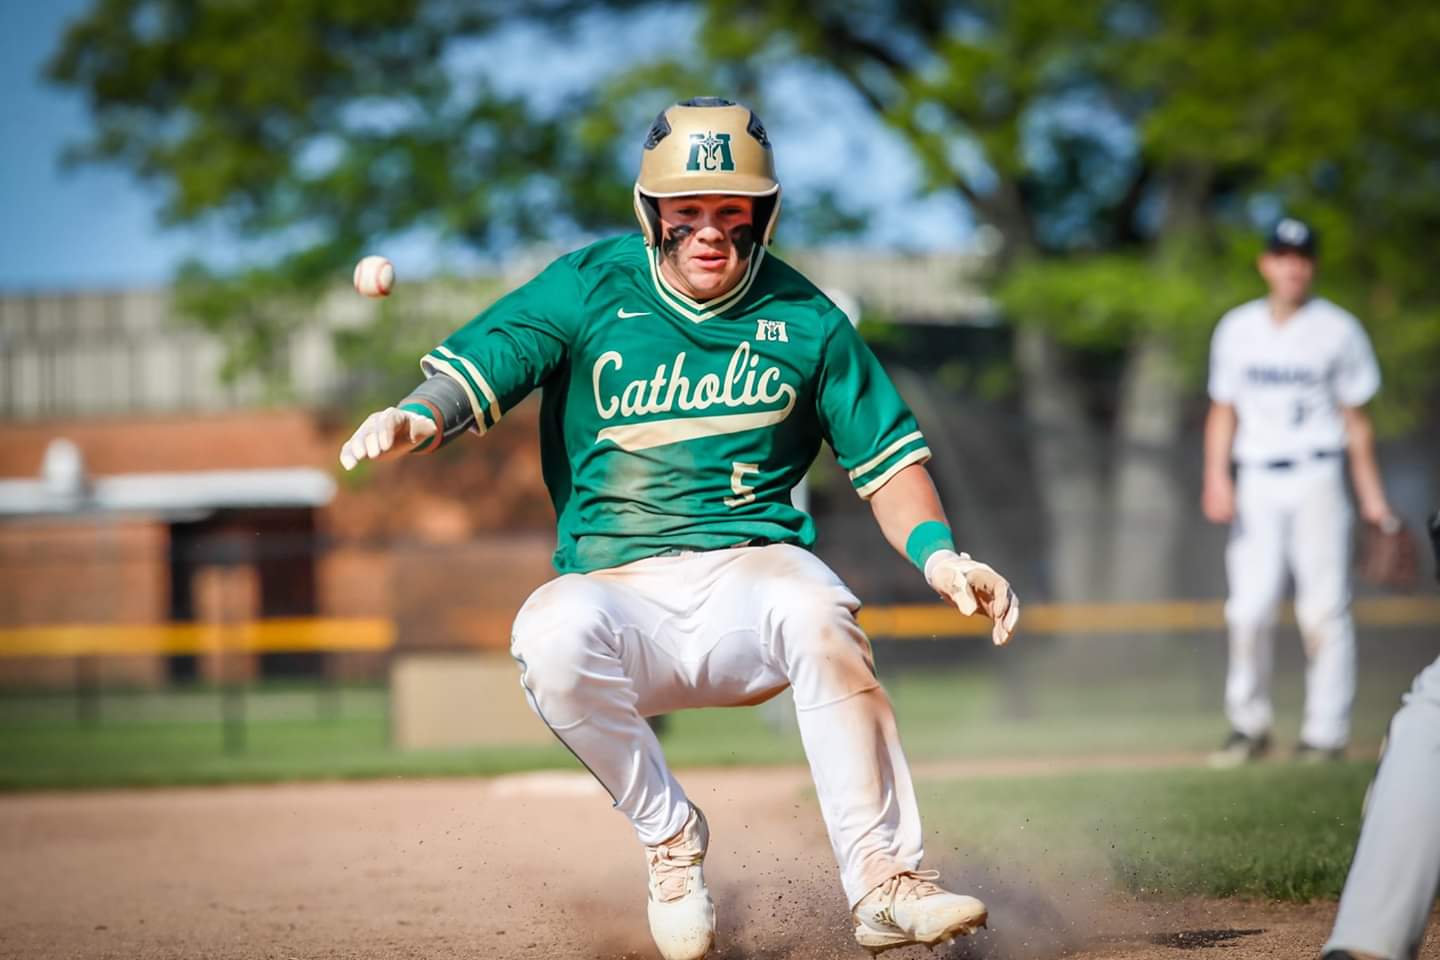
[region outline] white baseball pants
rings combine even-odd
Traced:
[[[1418,955],[1426,926],[1440,886],[1440,817],[1435,806],[1440,795],[1440,662],[1439,658],[1419,675],[1392,720],[1382,761],[1368,796],[1361,834],[1339,906],[1332,937],[1324,950],[1344,949],[1394,960],[1414,960]]]
[[[1315,747],[1334,748],[1347,743],[1355,684],[1355,636],[1350,610],[1350,544],[1352,515],[1344,481],[1343,458],[1303,460],[1288,468],[1241,467],[1237,479],[1236,514],[1226,554],[1229,589],[1226,616],[1229,627],[1229,661],[1225,700],[1232,728],[1253,737],[1268,732],[1274,719],[1270,694],[1274,625],[1289,571],[1295,581],[1295,610],[1308,658],[1302,740]]]
[[[853,617],[860,603],[823,562],[804,549],[785,544],[649,558],[606,571],[561,576],[538,589],[520,610],[513,629],[512,653],[522,666],[521,682],[532,708],[610,793],[617,809],[631,821],[642,844],[654,845],[678,833],[689,813],[688,802],[644,717],[690,708],[757,704],[793,686],[799,729],[846,894],[852,905],[892,875],[917,868],[923,853],[918,809],[889,698],[876,680],[869,643]]]

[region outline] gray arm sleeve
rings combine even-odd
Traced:
[[[442,417],[440,445],[443,445],[473,425],[474,415],[462,387],[447,376],[438,375],[429,378],[413,389],[401,403],[416,403],[433,410],[438,410]]]

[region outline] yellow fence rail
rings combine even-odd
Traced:
[[[1173,633],[1220,630],[1224,627],[1223,604],[1218,601],[1177,601],[1145,603],[1071,604],[1028,604],[1021,603],[1020,635],[1057,634],[1140,634],[1148,632]],[[936,603],[877,606],[862,608],[858,620],[868,635],[893,639],[913,639],[969,635],[988,636],[991,629],[989,621],[979,616],[962,617],[952,608]],[[1440,626],[1440,598],[1383,597],[1359,599],[1353,603],[1354,618],[1361,626]],[[1286,612],[1286,622],[1293,623],[1293,614]]]
[[[232,624],[188,623],[133,625],[97,624],[67,624],[0,629],[0,657],[45,657],[325,651],[387,651],[395,645],[395,625],[385,618],[295,618],[259,620]]]
[[[232,624],[196,623],[138,625],[72,624],[0,628],[0,657],[49,657],[327,651],[387,651],[396,645],[396,627],[385,618],[295,618],[262,620]],[[1223,606],[1219,601],[1176,601],[1152,603],[1104,604],[1035,604],[1022,606],[1021,635],[1067,634],[1088,635],[1197,632],[1224,629]],[[988,621],[978,616],[962,617],[953,608],[937,603],[868,606],[859,613],[860,626],[871,636],[902,640],[957,636],[987,636],[991,630]],[[1352,608],[1358,625],[1375,627],[1440,627],[1440,598],[1387,597],[1358,599]]]

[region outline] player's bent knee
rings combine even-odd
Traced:
[[[791,597],[776,607],[775,614],[778,622],[786,634],[797,638],[810,637],[848,631],[854,621],[855,606],[849,602],[848,594],[842,595],[843,591],[808,591]]]
[[[597,690],[585,666],[593,654],[582,635],[572,633],[549,636],[529,635],[528,639],[517,635],[512,642],[511,652],[520,667],[520,681],[534,709],[551,729],[566,728],[583,719],[588,713]]]
[[[583,660],[581,645],[577,642],[561,637],[547,638],[543,641],[527,642],[517,637],[512,643],[511,654],[521,667],[523,685],[534,695],[549,694],[562,696],[569,695],[578,686]]]
[[[604,589],[579,575],[567,575],[545,585],[533,593],[516,617],[511,636],[511,654],[521,665],[523,683],[533,696],[565,699],[573,696],[594,657],[613,654],[613,631],[606,608]]]
[[[854,661],[869,661],[869,645],[853,616],[859,603],[845,590],[820,590],[793,597],[777,613],[780,647],[787,666],[795,669],[807,662],[826,664]]]

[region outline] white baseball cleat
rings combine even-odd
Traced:
[[[648,918],[653,939],[664,960],[701,960],[714,944],[716,925],[714,906],[704,882],[703,863],[709,840],[708,826],[700,810],[692,805],[690,815],[681,831],[667,841],[646,849],[649,878]]]
[[[987,910],[983,903],[973,897],[955,894],[945,890],[933,882],[940,875],[935,871],[913,871],[899,874],[869,892],[853,910],[854,934],[857,942],[873,955],[891,949],[913,945],[924,945],[932,949],[938,944],[971,933],[987,924]]]

